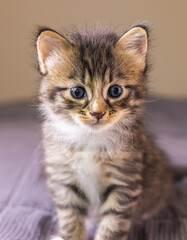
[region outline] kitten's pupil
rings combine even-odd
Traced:
[[[117,95],[119,91],[118,88],[115,87],[113,90],[113,92],[116,96]]]
[[[117,85],[113,85],[115,86],[111,86],[108,91],[108,95],[113,98],[115,98],[119,97],[122,93],[122,87],[121,87]]]
[[[84,97],[85,97],[85,95],[86,93],[84,88],[80,87],[76,87],[71,89],[71,96],[72,94],[73,98],[80,99]]]

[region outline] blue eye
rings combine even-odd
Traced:
[[[114,85],[110,87],[108,91],[108,93],[109,97],[114,98],[118,98],[120,95],[121,97],[121,95],[123,91],[122,87],[121,87],[118,85]]]
[[[86,93],[85,89],[82,87],[74,87],[76,88],[71,88],[71,94],[73,98],[77,99],[81,99],[85,97]]]

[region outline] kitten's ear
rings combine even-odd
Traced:
[[[148,38],[148,34],[147,30],[143,27],[139,26],[131,28],[128,32],[127,32],[118,40],[117,45],[121,50],[131,55],[134,55],[143,68],[145,68],[146,58],[147,50]]]
[[[67,40],[57,33],[51,30],[44,30],[39,33],[37,40],[37,49],[39,64],[40,70],[42,74],[46,74],[48,72],[48,68],[50,64],[51,61],[53,61],[57,60],[59,54],[63,51],[63,52],[67,52],[69,47],[71,47],[71,45]]]

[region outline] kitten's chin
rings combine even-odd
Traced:
[[[112,125],[109,121],[103,120],[98,120],[94,121],[90,121],[85,123],[81,123],[81,125],[83,125],[88,128],[92,130],[93,131],[100,131],[105,130],[110,127],[112,127]]]

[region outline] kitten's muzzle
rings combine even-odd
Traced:
[[[107,112],[96,112],[90,111],[90,114],[96,118],[98,120],[102,118],[106,113]]]

